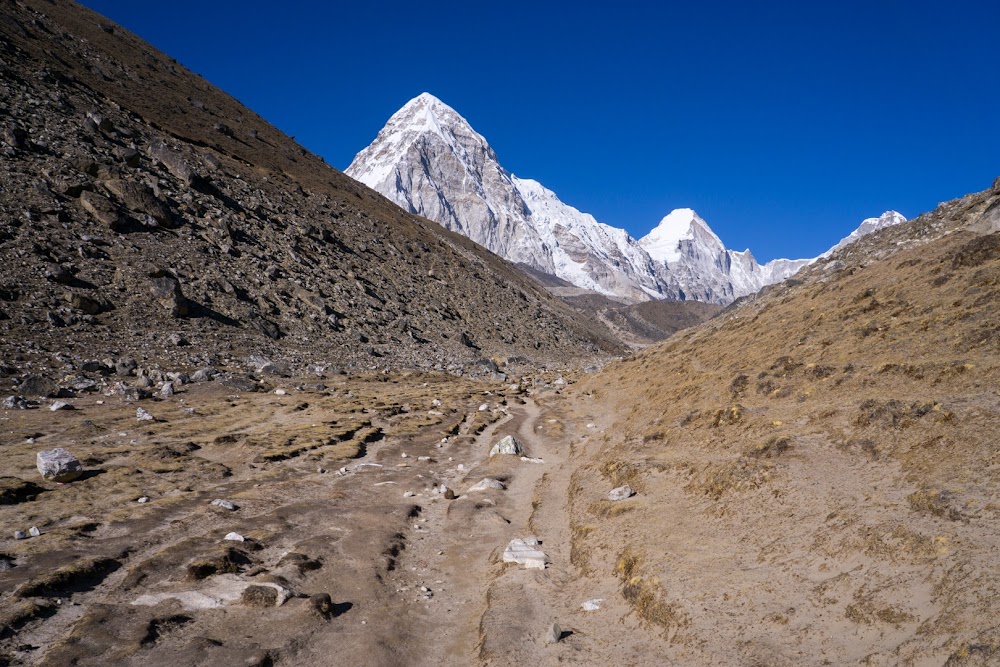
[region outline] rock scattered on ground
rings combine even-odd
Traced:
[[[490,457],[498,455],[521,455],[525,452],[519,441],[509,434],[503,438],[493,446],[490,452]]]
[[[14,409],[18,409],[22,410],[29,409],[32,405],[23,396],[11,395],[3,400],[2,407],[9,410]]]
[[[532,537],[520,539],[516,538],[510,541],[503,553],[502,558],[503,562],[511,562],[516,563],[528,569],[545,569],[546,559],[546,554],[537,548],[540,544],[539,539]]]
[[[476,492],[480,492],[490,490],[505,490],[506,486],[501,481],[490,478],[485,478],[468,489],[467,493]]]
[[[609,500],[617,502],[627,499],[635,495],[635,491],[628,485],[624,485],[619,487],[618,487],[609,492]]]
[[[238,508],[234,503],[224,499],[214,499],[210,504],[214,506],[220,507],[227,510],[234,511]]]
[[[39,473],[45,480],[61,483],[70,482],[80,477],[83,471],[82,465],[76,457],[64,448],[56,448],[49,450],[42,450],[36,454],[36,465]]]

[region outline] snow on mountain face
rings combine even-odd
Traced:
[[[895,211],[887,211],[877,218],[868,218],[864,220],[860,226],[849,235],[844,238],[829,250],[822,254],[820,257],[826,257],[838,250],[856,241],[862,237],[885,228],[891,226],[906,222],[906,218],[901,214]]]
[[[598,223],[593,217],[561,202],[556,195],[535,181],[519,179],[503,169],[490,145],[456,111],[426,92],[412,100],[391,117],[374,142],[356,156],[346,173],[407,209],[466,236],[504,258],[557,276],[578,286],[633,301],[680,296],[661,278],[647,255],[626,232]]]
[[[651,232],[637,242],[626,231],[609,226],[568,205],[536,181],[518,178],[505,170],[487,142],[457,111],[425,92],[394,113],[373,143],[359,153],[345,172],[410,211],[464,235],[504,258],[556,276],[578,286],[627,301],[655,299],[688,299],[725,304],[788,277],[816,259],[777,259],[760,266],[749,250],[738,252],[726,249],[721,240],[692,208],[672,210]],[[877,218],[870,218],[821,258],[873,231],[906,220],[892,210]]]

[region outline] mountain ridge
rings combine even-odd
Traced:
[[[749,250],[731,251],[700,216],[690,208],[674,209],[642,239],[635,239],[626,231],[603,223],[560,200],[556,194],[537,181],[516,176],[504,168],[487,140],[457,111],[426,91],[403,105],[388,121],[371,145],[360,151],[344,173],[378,191],[411,213],[422,215],[466,236],[509,261],[526,265],[607,296],[637,302],[651,299],[696,300],[724,304],[785,279],[815,259],[776,259],[760,265]],[[863,224],[843,242],[886,226]],[[894,223],[906,219],[889,211],[876,221],[892,213]]]

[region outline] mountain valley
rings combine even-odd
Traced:
[[[1000,477],[1000,182],[909,220],[887,211],[815,259],[768,262],[728,249],[693,209],[676,209],[639,241],[568,206],[540,184],[506,173],[488,144],[456,113],[426,93],[405,106],[343,175],[234,99],[115,23],[68,0],[4,0],[0,22],[0,453],[0,666],[287,667],[325,665],[934,665],[986,667],[1000,662],[1000,597],[996,590]]]

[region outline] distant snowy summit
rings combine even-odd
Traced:
[[[411,212],[425,217],[469,238],[506,259],[558,277],[577,286],[630,302],[654,299],[695,300],[725,304],[792,275],[815,259],[790,260],[780,259],[760,265],[749,251],[729,251],[701,217],[688,208],[671,211],[651,232],[637,242],[625,231],[599,222],[595,218],[562,202],[555,194],[536,181],[516,177],[501,166],[493,149],[454,109],[425,92],[395,112],[373,142],[356,156],[346,173]],[[906,220],[896,212],[867,220],[829,253],[881,227]]]

